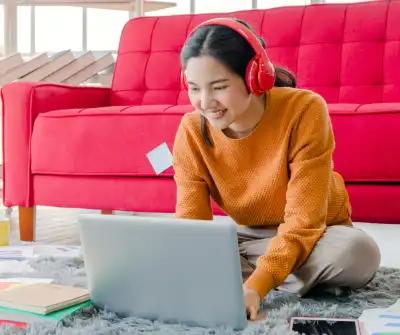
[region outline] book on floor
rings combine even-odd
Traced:
[[[90,294],[88,289],[68,286],[44,283],[39,283],[35,284],[18,286],[11,289],[0,291],[0,306],[3,307],[39,314],[46,315],[90,300]]]
[[[89,301],[79,304],[45,315],[28,312],[19,310],[2,307],[0,307],[0,320],[11,322],[18,322],[28,324],[39,322],[52,322],[56,323],[63,320],[64,318],[75,315],[77,312],[83,308],[91,307],[91,301]]]

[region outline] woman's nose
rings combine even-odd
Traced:
[[[207,92],[206,92],[201,95],[201,100],[200,105],[201,103],[201,108],[204,110],[212,108],[212,107],[214,100],[212,96],[212,95]]]

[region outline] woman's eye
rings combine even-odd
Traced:
[[[195,87],[190,87],[190,91],[197,92],[199,89]]]
[[[227,88],[228,87],[226,84],[225,86],[215,87],[215,90],[223,90]]]

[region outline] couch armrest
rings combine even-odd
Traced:
[[[3,160],[3,203],[7,206],[22,206],[29,207],[33,205],[31,187],[30,158],[30,141],[34,123],[37,116],[42,113],[60,109],[83,108],[94,108],[108,105],[110,89],[101,87],[77,86],[36,82],[16,82],[4,85],[1,90],[2,112]]]

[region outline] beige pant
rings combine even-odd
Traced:
[[[303,296],[313,289],[319,287],[344,287],[350,289],[357,289],[362,287],[372,280],[380,264],[380,251],[374,240],[362,230],[349,226],[329,226],[317,243],[305,263],[288,276],[285,282],[276,289]],[[270,239],[276,235],[277,230],[263,229],[254,229],[238,225],[238,238],[243,278],[245,280],[254,269],[258,257],[265,254]]]

